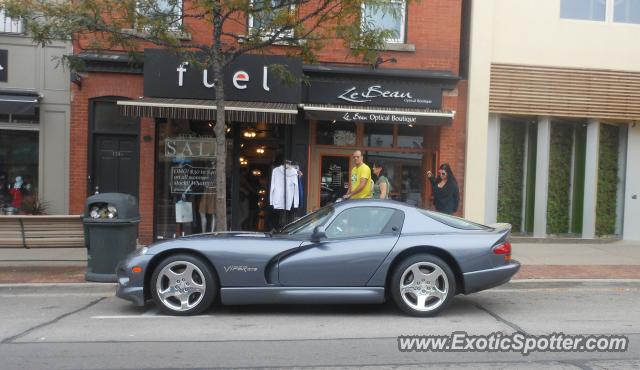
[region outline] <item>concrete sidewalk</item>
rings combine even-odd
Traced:
[[[521,271],[515,277],[519,279],[640,279],[640,242],[614,241],[615,242],[587,243],[545,243],[541,242],[531,243],[524,243],[512,242],[512,257],[522,263]]]
[[[640,279],[640,242],[628,242],[622,241],[595,243],[563,243],[523,242],[513,241],[513,258],[521,262],[523,266],[515,279]],[[15,283],[50,283],[83,282],[87,263],[86,249],[80,248],[32,249],[10,248],[0,248],[0,284]]]

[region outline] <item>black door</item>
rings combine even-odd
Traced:
[[[139,173],[138,169],[139,157],[136,136],[112,135],[95,135],[92,190],[95,191],[96,187],[100,193],[115,192],[126,193],[138,197],[139,181]]]

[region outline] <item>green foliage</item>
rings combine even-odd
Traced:
[[[500,141],[498,191],[498,207],[497,218],[499,222],[504,222],[511,223],[514,230],[520,230],[522,222],[522,203],[524,158],[525,138],[527,126],[523,124],[508,122],[502,122],[500,132]]]
[[[216,187],[221,190],[217,198],[216,221],[220,230],[226,230],[226,180],[224,176],[226,165],[224,98],[225,67],[242,54],[270,54],[277,48],[277,53],[300,58],[309,63],[317,62],[317,54],[328,43],[342,42],[345,47],[345,59],[361,59],[373,66],[386,39],[394,36],[391,30],[382,29],[373,20],[362,19],[361,14],[365,7],[374,6],[393,15],[395,7],[387,0],[196,0],[189,1],[167,0],[0,0],[0,8],[7,16],[25,21],[27,33],[35,43],[43,46],[58,40],[73,41],[76,51],[112,51],[127,52],[135,59],[144,48],[163,48],[196,67],[211,68],[213,76],[210,82],[215,84],[217,114],[214,130],[218,143]],[[290,84],[293,77],[286,69],[271,65],[271,69]],[[83,64],[76,57],[64,59],[64,63],[77,70]],[[249,29],[245,26],[250,22],[257,26]]]
[[[611,235],[615,233],[615,229],[617,209],[618,162],[619,127],[602,123],[600,130],[598,169],[597,200],[596,207],[596,235],[600,236],[605,235]]]
[[[571,166],[573,135],[573,125],[558,123],[552,123],[551,128],[549,165],[548,199],[547,208],[547,233],[552,234],[569,233],[570,192],[571,178]]]
[[[387,0],[196,0],[185,2],[178,0],[60,0],[54,1],[32,0],[3,0],[0,5],[9,17],[25,19],[26,30],[35,42],[43,46],[57,40],[77,41],[86,50],[118,50],[132,53],[139,52],[142,47],[160,47],[169,49],[187,60],[197,51],[206,56],[205,60],[193,60],[194,64],[202,63],[206,65],[221,63],[223,67],[233,61],[237,56],[247,53],[265,53],[270,46],[283,46],[279,51],[285,55],[301,57],[308,63],[317,62],[317,54],[328,43],[341,40],[345,48],[345,55],[364,60],[373,66],[386,39],[396,36],[394,30],[384,29],[372,19],[361,16],[364,7],[374,7],[394,17],[399,16],[399,9]],[[211,31],[206,42],[190,40],[203,28],[194,28],[194,20],[200,23],[210,23]],[[250,22],[255,26],[247,29],[244,25]]]

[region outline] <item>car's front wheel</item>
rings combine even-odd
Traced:
[[[173,315],[192,315],[200,313],[207,309],[212,303],[218,290],[217,281],[210,267],[200,259],[191,255],[183,254],[177,254],[164,259],[155,269],[152,275],[149,286],[154,302],[163,312]]]
[[[418,254],[409,257],[400,262],[393,272],[390,289],[396,305],[404,312],[414,316],[435,316],[447,306],[455,294],[456,288],[455,278],[450,266],[439,257],[427,254]]]

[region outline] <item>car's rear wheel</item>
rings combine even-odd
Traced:
[[[400,262],[393,272],[390,289],[395,303],[405,313],[415,316],[435,316],[447,306],[455,294],[456,288],[455,278],[450,266],[439,257],[427,254],[417,254],[406,258]]]
[[[154,270],[149,286],[154,302],[163,312],[173,315],[192,315],[200,313],[210,307],[218,290],[217,281],[210,267],[199,258],[185,254],[177,254],[164,259]]]

